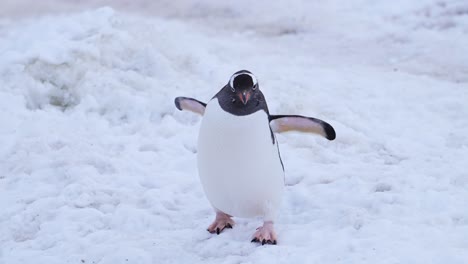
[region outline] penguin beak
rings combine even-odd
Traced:
[[[251,96],[251,92],[249,91],[242,91],[244,92],[240,92],[237,94],[240,99],[244,105],[246,105],[248,101],[249,101]]]

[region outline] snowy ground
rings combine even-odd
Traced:
[[[251,5],[245,0],[232,3],[225,1],[114,1],[112,7],[97,8],[103,1],[80,1],[80,5],[55,4],[56,0],[49,0],[49,5],[34,7],[31,2],[5,0],[0,6],[0,124],[0,263],[408,263],[434,263],[467,264],[468,259],[468,3],[464,1],[377,1],[363,0],[341,1],[257,1]],[[209,234],[206,229],[214,216],[199,183],[196,166],[196,143],[200,118],[190,113],[177,111],[173,104],[173,97],[184,95],[206,101],[225,84],[232,73],[244,68],[256,73],[272,113],[311,115],[327,121],[337,130],[337,140],[330,142],[313,135],[287,134],[278,136],[286,173],[287,189],[277,226],[279,246],[263,246],[250,243],[251,236],[261,219],[236,219],[238,225],[218,236]]]

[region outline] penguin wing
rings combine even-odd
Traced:
[[[321,135],[329,140],[333,140],[337,137],[334,129],[331,125],[326,122],[319,119],[297,115],[270,115],[269,118],[270,126],[273,132],[278,133],[286,132],[291,131],[295,131],[313,133]]]
[[[175,106],[176,104],[177,109],[182,110],[180,111],[185,110],[193,112],[203,116],[206,107],[206,103],[204,103],[195,99],[186,97],[178,97],[174,100]]]

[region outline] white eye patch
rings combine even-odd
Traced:
[[[258,82],[256,77],[252,74],[247,72],[239,72],[241,73],[237,73],[231,76],[229,83],[231,89],[234,89],[234,82],[235,78],[241,75],[246,75],[250,76],[251,80],[252,80],[253,86],[257,85]]]

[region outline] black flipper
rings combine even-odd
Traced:
[[[190,111],[198,114],[202,116],[203,116],[206,107],[206,103],[204,103],[195,99],[186,97],[179,97],[175,98],[174,102],[177,108],[178,109],[182,111],[183,110]]]
[[[334,129],[331,125],[326,122],[319,119],[297,115],[270,115],[269,118],[270,126],[273,132],[280,133],[290,131],[295,131],[318,134],[323,136],[329,140],[333,140],[337,137]]]

